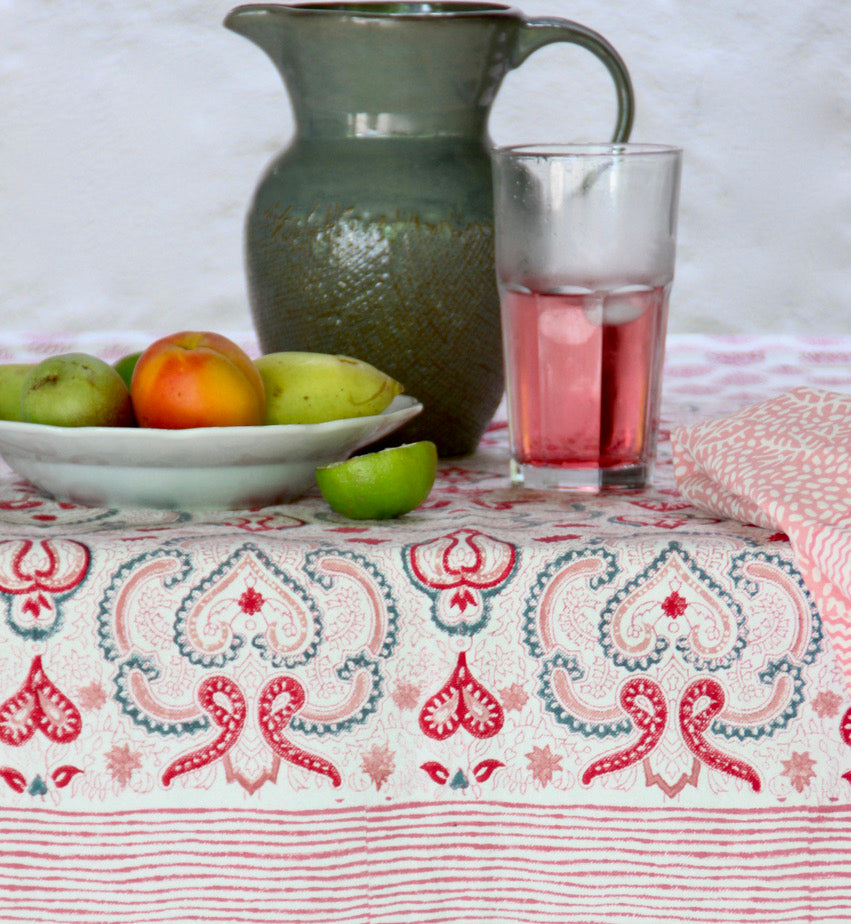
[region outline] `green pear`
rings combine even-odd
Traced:
[[[83,353],[69,353],[47,358],[33,367],[24,380],[21,398],[21,419],[27,422],[60,426],[132,426],[134,418],[129,392],[121,376],[111,365],[96,357]]]
[[[15,363],[11,364],[0,364],[0,420],[20,420],[20,409],[23,381],[35,364],[29,363]]]
[[[264,384],[266,396],[264,424],[291,424],[318,423],[338,419],[380,414],[403,389],[402,385],[370,364],[351,357],[318,353],[290,351],[271,353],[258,358],[255,362]]]

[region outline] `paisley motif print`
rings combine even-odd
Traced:
[[[384,581],[364,558],[347,550],[323,550],[307,557],[302,575],[275,560],[258,544],[247,542],[198,580],[197,565],[188,553],[165,550],[133,560],[114,577],[101,604],[100,643],[106,659],[117,663],[115,695],[126,715],[150,732],[180,739],[206,735],[169,761],[161,773],[165,785],[198,769],[221,766],[228,780],[252,792],[277,780],[282,764],[305,769],[339,786],[342,778],[332,762],[289,736],[310,734],[334,736],[366,720],[375,710],[382,693],[382,664],[393,652],[397,632],[395,603]],[[348,633],[328,638],[320,612],[340,613]],[[168,660],[151,658],[151,651],[168,652]],[[187,686],[197,688],[194,696],[186,697]]]

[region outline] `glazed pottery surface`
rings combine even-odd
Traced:
[[[262,351],[308,350],[357,356],[389,373],[425,406],[422,414],[396,434],[396,442],[432,438],[443,457],[473,452],[503,394],[502,350],[494,260],[491,167],[487,119],[502,78],[537,48],[558,40],[582,45],[604,61],[616,85],[618,108],[614,139],[628,139],[634,105],[628,74],[618,54],[599,34],[564,19],[527,20],[518,10],[496,3],[421,3],[311,3],[239,6],[228,15],[224,25],[262,47],[280,72],[292,102],[296,129],[289,146],[269,164],[256,189],[246,219],[245,256],[251,310]]]

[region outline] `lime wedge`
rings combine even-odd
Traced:
[[[427,497],[435,480],[437,464],[437,452],[435,444],[429,441],[421,441],[354,457],[345,461],[318,468],[316,474],[321,493],[332,509],[344,516],[354,519],[386,519],[404,515],[419,506]]]

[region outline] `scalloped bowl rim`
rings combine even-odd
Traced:
[[[168,430],[142,428],[60,427],[14,421],[0,421],[0,453],[11,469],[57,499],[98,506],[139,506],[177,508],[261,506],[293,499],[313,486],[316,466],[346,459],[351,453],[392,433],[422,411],[422,405],[414,397],[400,394],[382,414],[310,424],[265,425],[245,427],[220,427]]]

